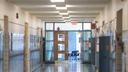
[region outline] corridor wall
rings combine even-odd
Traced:
[[[40,42],[40,38],[41,38],[39,34],[38,33],[40,32],[38,28],[36,28],[30,27],[30,41],[29,39],[30,45],[29,43],[30,51],[30,70],[31,72],[36,70],[36,68],[40,66],[40,45],[39,47]]]
[[[100,31],[99,35],[102,35],[102,31],[106,29],[103,29],[102,27],[104,22],[104,24],[110,24],[111,22],[112,31],[114,32],[116,28],[116,12],[122,8],[123,10],[123,31],[128,30],[128,23],[127,25],[128,21],[127,18],[128,20],[128,1],[126,0],[123,1],[119,0],[111,0],[111,2],[106,5],[103,11],[102,10],[99,16],[96,16],[98,17],[94,20],[98,21],[97,25],[100,29]]]
[[[13,23],[15,22],[8,21],[9,27],[8,29],[9,33],[8,31],[9,37],[9,52],[8,50],[9,54],[9,72],[23,72],[24,68],[23,70],[24,66],[23,68],[24,64],[24,55],[23,57],[24,51],[24,26],[23,24]],[[36,69],[38,65],[39,66],[40,64],[40,40],[38,39],[42,38],[39,36],[41,35],[36,32],[41,32],[37,29],[32,28],[34,27],[29,27],[29,32],[30,30],[29,36],[30,34],[29,38],[30,42],[29,43],[30,46],[28,46],[30,51],[30,71],[32,71]],[[0,23],[1,28],[0,33],[0,72],[4,71],[3,70],[3,54],[4,50],[3,52],[4,44],[5,44],[3,40],[4,40],[4,31],[3,33],[4,27],[3,28],[4,24],[3,26],[4,22],[1,18]],[[15,31],[13,27],[17,27],[15,28],[20,30],[16,31]]]
[[[3,41],[3,37],[4,31],[3,33],[4,27],[3,28],[4,24],[4,17],[5,15],[8,16],[9,20],[9,49],[9,72],[23,72],[24,68],[23,70],[23,58],[24,42],[24,26],[26,21],[29,25],[29,32],[30,30],[29,36],[30,34],[29,39],[30,41],[29,42],[30,56],[30,71],[34,70],[36,67],[36,66],[40,64],[40,62],[39,47],[37,43],[39,37],[37,33],[37,28],[41,28],[43,27],[42,22],[41,20],[32,15],[30,15],[30,13],[21,9],[20,7],[9,2],[7,1],[9,0],[0,0],[0,9],[1,7],[0,14],[0,72],[3,72],[3,65],[2,67],[3,61],[3,45],[4,45]],[[18,17],[17,19],[17,15],[18,13]]]
[[[30,13],[21,9],[20,7],[12,3],[7,0],[0,0],[0,10],[1,8],[0,13],[0,19],[3,19],[4,14],[5,15],[9,16],[9,21],[14,22],[19,24],[23,24],[23,26],[26,21],[27,23],[31,24],[31,26],[36,28],[36,27],[40,26],[38,27],[43,27],[42,22],[41,20],[36,17],[32,15],[30,15]],[[16,14],[18,13],[18,18],[16,18]],[[17,31],[15,29],[14,27],[14,31]]]
[[[124,50],[125,48],[124,53],[124,55],[122,59],[127,60],[128,60],[127,55],[128,57],[128,53],[127,53],[128,51],[127,46],[128,48],[128,43],[126,38],[128,38],[128,34],[127,36],[128,30],[128,19],[127,21],[128,17],[128,0],[111,0],[110,3],[108,3],[105,7],[103,11],[102,10],[99,16],[97,16],[96,21],[98,21],[97,26],[98,24],[98,28],[100,28],[100,33],[99,31],[98,36],[107,35],[114,37],[111,39],[115,39],[111,42],[115,41],[116,31],[117,19],[116,14],[117,16],[117,11],[120,11],[118,10],[123,9],[123,28],[122,26],[123,32],[122,30],[123,37],[122,37],[124,44]],[[123,65],[122,67],[126,66],[126,67],[122,69],[126,70],[126,72],[128,71],[127,66],[128,68],[128,63],[127,61],[123,61],[122,63]],[[114,50],[115,48],[114,44],[111,45],[113,45],[111,50]],[[123,63],[124,62],[126,63]],[[127,65],[124,65],[125,64]]]

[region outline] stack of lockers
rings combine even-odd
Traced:
[[[110,72],[110,36],[101,36],[103,37],[99,37],[99,72]]]

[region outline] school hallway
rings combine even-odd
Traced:
[[[128,0],[0,0],[0,72],[128,72]]]

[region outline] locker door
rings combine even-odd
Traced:
[[[102,72],[110,72],[110,37],[108,36],[102,36],[104,37],[100,37],[99,40],[99,71]]]

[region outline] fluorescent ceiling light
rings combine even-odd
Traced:
[[[70,20],[64,20],[64,22],[70,22]]]
[[[58,13],[61,15],[68,15],[70,13]]]
[[[51,0],[51,2],[65,2],[65,0]]]
[[[56,5],[50,5],[48,6],[55,7],[56,7]]]
[[[57,10],[67,10],[67,7],[56,7]]]
[[[66,20],[70,20],[70,18],[65,18],[67,19],[63,19]]]
[[[72,20],[70,18],[66,18],[63,20]]]
[[[69,19],[71,17],[63,17],[63,19]]]

